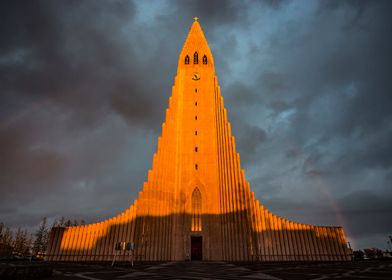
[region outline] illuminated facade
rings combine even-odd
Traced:
[[[339,227],[319,226],[297,223],[280,217],[267,210],[254,196],[240,166],[240,157],[237,152],[215,72],[213,58],[201,28],[196,19],[191,28],[179,58],[177,73],[166,113],[166,117],[153,159],[153,164],[139,197],[128,209],[113,218],[94,224],[65,227],[55,227],[51,233],[46,258],[51,261],[103,261],[112,260],[115,253],[115,244],[122,241],[135,243],[134,250],[122,253],[117,259],[121,260],[129,260],[131,253],[136,261],[203,260],[236,261],[311,261],[324,260],[328,261],[349,260],[349,251],[346,244],[343,228]]]

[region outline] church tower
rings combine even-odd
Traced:
[[[350,260],[342,227],[318,226],[298,223],[284,219],[268,211],[255,197],[240,165],[240,157],[236,150],[235,144],[215,71],[213,57],[197,18],[195,18],[178,60],[178,67],[161,135],[158,139],[157,151],[154,155],[152,167],[137,200],[126,210],[113,218],[94,224],[66,227],[54,227],[51,233],[46,259],[52,261],[111,261],[116,253],[116,244],[123,242],[129,243],[132,250],[121,252],[118,258],[125,261],[132,257],[137,261],[201,260],[212,261],[282,261]]]

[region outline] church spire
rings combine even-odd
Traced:
[[[207,64],[213,67],[213,57],[201,27],[199,23],[199,17],[193,17],[194,21],[191,27],[184,45],[179,57],[179,65],[190,64]]]
[[[126,244],[134,249],[133,254],[138,257],[138,261],[160,262],[194,260],[241,262],[268,261],[340,261],[351,259],[342,228],[319,226],[297,223],[277,216],[264,207],[255,197],[246,178],[240,162],[217,77],[214,71],[212,55],[197,18],[195,18],[180,56],[178,70],[173,86],[165,121],[162,125],[162,133],[157,142],[157,150],[153,157],[152,166],[142,190],[133,204],[123,212],[111,218],[95,224],[67,227],[53,227],[44,259],[51,261],[112,261],[119,247],[123,248]]]

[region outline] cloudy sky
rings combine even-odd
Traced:
[[[379,247],[385,250],[388,235],[392,235],[392,34],[391,1],[183,1],[2,1],[0,13],[0,220],[13,228],[20,226],[34,231],[44,215],[52,221],[61,217],[95,222],[112,216],[126,208],[137,196],[146,178],[170,96],[179,54],[194,17],[198,16],[214,56],[216,69],[243,166],[252,189],[264,205],[280,216],[306,223],[344,226],[350,242],[356,248]]]

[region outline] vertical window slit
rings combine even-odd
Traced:
[[[194,64],[198,64],[198,54],[196,51],[194,54]]]

